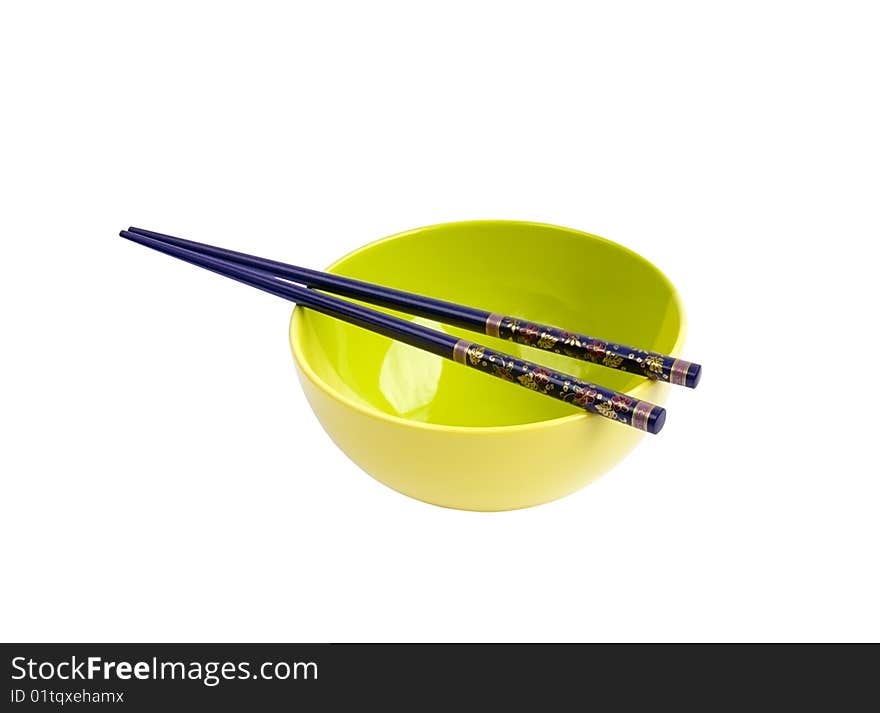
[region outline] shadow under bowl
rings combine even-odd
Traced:
[[[310,405],[332,440],[360,467],[382,483],[414,498],[445,507],[484,511],[516,509],[551,501],[580,489],[622,460],[639,443],[643,433],[311,310],[296,307],[291,318],[290,339],[301,382]],[[683,345],[685,325],[684,309],[673,285],[653,264],[626,248],[596,236],[563,227],[518,221],[469,221],[430,226],[395,235],[362,247],[331,265],[331,272],[535,321],[676,356]],[[629,374],[394,312],[402,317],[556,369],[662,406],[670,386]]]

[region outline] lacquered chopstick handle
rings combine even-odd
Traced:
[[[582,381],[574,377],[488,348],[465,340],[459,340],[453,348],[453,360],[459,363],[549,396],[617,422],[654,434],[658,433],[665,423],[666,413],[663,408],[609,389]]]
[[[650,379],[663,381],[692,388],[697,387],[701,374],[701,365],[684,360],[568,331],[555,327],[530,322],[516,318],[492,313],[487,319],[485,331],[487,335],[550,351],[618,370],[641,375]]]

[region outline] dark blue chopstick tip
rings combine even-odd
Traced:
[[[133,233],[128,230],[123,229],[119,232],[119,236],[123,238],[134,242],[138,242],[142,244],[143,236]]]
[[[702,366],[693,362],[688,369],[685,379],[685,386],[689,388],[694,388],[700,383]]]
[[[646,430],[652,434],[658,434],[665,424],[666,416],[666,410],[663,408],[658,406],[654,406],[649,415]]]

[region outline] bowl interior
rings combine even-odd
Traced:
[[[343,258],[331,268],[333,272],[492,311],[520,317],[664,353],[671,353],[681,339],[684,321],[681,305],[673,286],[653,264],[615,243],[577,231],[548,225],[507,221],[475,221],[439,225],[412,231],[373,243]],[[293,348],[302,367],[339,397],[392,416],[433,424],[456,426],[505,426],[530,423],[578,414],[573,407],[313,311],[297,308],[292,327]],[[403,317],[625,392],[643,383],[643,378],[397,313]]]

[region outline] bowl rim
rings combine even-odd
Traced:
[[[306,310],[298,305],[293,308],[289,324],[288,337],[297,367],[314,386],[336,401],[367,416],[405,427],[434,431],[474,434],[483,433],[510,433],[554,427],[598,417],[592,413],[584,412],[528,423],[493,426],[472,426],[441,424],[413,420],[393,415],[351,399],[328,384],[313,370],[302,350],[303,315]],[[341,263],[380,244],[439,227],[492,225],[510,225],[548,227],[609,244],[645,264],[670,288],[671,296],[681,316],[680,329],[675,343],[670,351],[670,355],[677,356],[683,347],[687,330],[687,318],[680,295],[671,280],[651,261],[627,247],[603,237],[572,228],[543,222],[506,219],[478,219],[437,223],[400,232],[372,241],[345,254],[327,267],[325,271],[332,271]],[[623,392],[636,397],[646,389],[657,382],[646,380]]]

